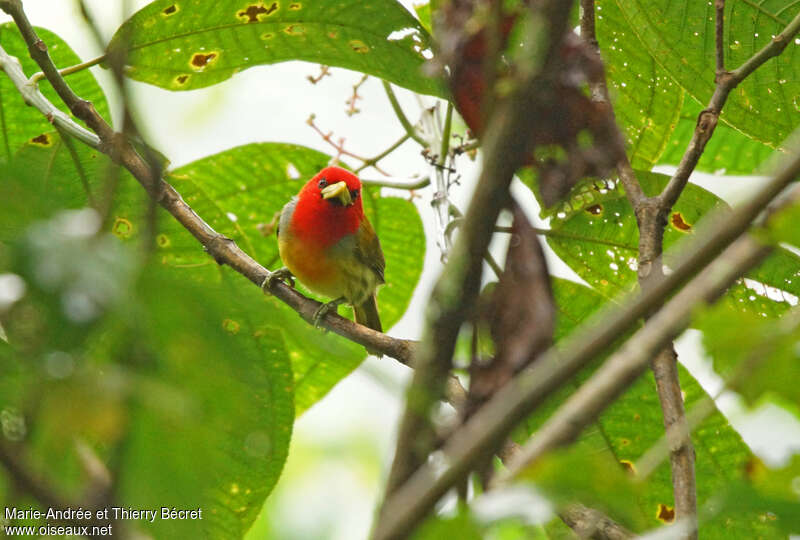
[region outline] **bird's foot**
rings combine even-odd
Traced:
[[[330,312],[337,313],[338,306],[345,301],[345,297],[341,297],[321,305],[315,312],[312,318],[313,323],[315,327],[319,327],[323,318]]]
[[[294,288],[295,284],[293,275],[287,267],[283,267],[273,272],[270,272],[261,285],[262,291],[266,294],[272,295],[271,290],[276,281],[282,281]]]

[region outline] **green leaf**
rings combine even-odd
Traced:
[[[652,58],[661,65],[676,82],[700,103],[708,103],[715,87],[715,60],[714,3],[683,0],[677,3],[672,0],[615,0],[630,27],[634,30]],[[777,149],[800,124],[800,55],[800,47],[790,42],[781,55],[768,61],[732,91],[722,113],[722,120],[751,137]],[[755,2],[748,0],[732,0],[725,3],[725,27],[724,46],[726,66],[729,70],[737,68],[764,46],[787,25],[800,10],[800,5],[778,0]]]
[[[759,172],[775,150],[749,137],[724,123],[720,123],[716,128],[697,165],[697,170],[713,173],[736,175],[749,175]],[[705,108],[690,97],[684,102],[677,125],[665,151],[657,162],[677,166],[682,158],[695,130],[699,114]]]
[[[577,450],[596,456],[603,454],[610,456],[625,470],[637,474],[634,463],[664,435],[662,415],[652,373],[648,372],[641,377],[590,426],[583,433],[576,444]],[[698,501],[701,507],[708,502],[716,502],[720,491],[740,481],[754,458],[738,434],[719,412],[714,412],[693,433],[696,461],[697,489]],[[670,467],[667,459],[646,479],[636,498],[636,511],[647,529],[670,522],[673,503]],[[752,509],[718,507],[723,518],[706,527],[701,524],[704,538],[723,539],[738,538],[747,539],[755,537],[775,538],[778,534],[773,523],[762,520],[759,512]],[[603,303],[602,297],[587,287],[557,279],[553,288],[559,310],[568,309],[572,316],[559,319],[559,335],[567,335],[579,324],[595,313]],[[589,377],[597,366],[592,366],[579,373],[570,385],[565,385],[562,390],[548,400],[527,420],[522,431],[515,434],[518,440],[532,435],[557,407],[563,403],[580,383]],[[679,365],[680,380],[687,410],[707,395],[693,377]],[[578,309],[571,306],[585,306]]]
[[[368,2],[341,0],[325,2],[219,0],[210,8],[204,0],[157,0],[136,13],[120,27],[108,46],[109,53],[124,55],[127,75],[137,80],[172,90],[186,90],[200,88],[221,82],[241,71],[257,65],[276,63],[289,60],[302,60],[346,68],[376,76],[419,93],[444,96],[443,84],[422,74],[421,68],[432,46],[429,34],[413,16],[394,0],[376,0]]]
[[[285,203],[289,201],[311,177],[328,164],[330,156],[304,147],[275,143],[262,143],[237,147],[196,161],[173,171],[169,180],[197,213],[217,231],[236,241],[239,246],[268,268],[275,269],[281,266],[275,234],[276,218]],[[366,189],[364,195],[365,210],[380,239],[386,261],[386,285],[378,290],[379,310],[386,329],[390,328],[404,313],[421,274],[425,243],[421,220],[411,201],[391,197],[379,197],[376,190]],[[310,326],[288,307],[273,298],[265,299],[265,312],[281,321],[295,376],[295,401],[298,415],[322,397],[340,380],[361,363],[365,357],[365,349],[338,336],[324,333]],[[197,279],[200,272],[206,273],[217,266],[189,234],[170,218],[163,222],[158,254],[161,261]],[[132,228],[139,228],[141,209],[134,205],[115,214],[114,222],[130,223]],[[343,308],[346,317],[350,308]]]
[[[176,278],[174,272],[154,264],[144,268],[137,281],[137,254],[109,234],[92,235],[91,210],[57,214],[50,222],[36,223],[15,242],[13,270],[24,278],[29,293],[8,314],[10,347],[0,348],[0,411],[19,419],[16,437],[30,447],[30,459],[61,491],[73,498],[84,497],[89,479],[81,457],[88,452],[118,474],[113,500],[122,508],[159,509],[163,506],[199,510],[203,519],[156,519],[151,523],[126,521],[125,526],[144,529],[155,537],[189,537],[242,538],[279,476],[287,455],[294,415],[291,365],[276,323],[262,317],[260,297],[240,294],[224,280],[213,286]]]
[[[596,31],[603,58],[606,64],[607,78],[617,120],[624,132],[631,163],[636,168],[648,170],[654,165],[665,148],[678,119],[684,92],[645,49],[613,0],[603,0],[596,3]]]
[[[636,276],[638,245],[638,230],[634,214],[620,186],[601,192],[595,182],[588,182],[575,188],[572,197],[560,206],[555,217],[551,218],[551,231],[547,236],[548,243],[558,256],[584,280],[607,298],[613,298],[636,287]],[[745,276],[759,283],[740,282],[733,285],[724,297],[725,301],[740,308],[774,316],[784,312],[790,304],[770,299],[764,292],[763,284],[799,296],[800,286],[795,275],[800,265],[800,257],[784,249],[779,249],[756,268]],[[681,253],[681,241],[688,240],[702,218],[716,209],[726,208],[725,203],[708,191],[689,182],[673,209],[664,235],[665,265],[670,266]],[[668,176],[637,170],[637,176],[644,191],[651,195],[660,192],[668,180]]]
[[[723,501],[722,505],[732,511],[757,512],[761,521],[769,523],[783,532],[784,538],[800,530],[800,502],[798,498],[797,479],[800,475],[800,459],[796,455],[787,466],[777,469],[768,469],[756,458],[748,464],[746,477],[740,482],[735,483],[721,494]],[[714,515],[712,510],[712,519],[725,520],[727,514]]]
[[[460,512],[452,517],[436,517],[426,520],[412,536],[413,540],[436,540],[447,537],[450,537],[467,540],[481,540],[485,537],[482,531],[482,527],[477,523],[472,515],[467,512]]]
[[[204,508],[203,521],[155,521],[152,532],[159,537],[209,536],[223,538],[241,538],[255,519],[263,503],[280,476],[287,455],[294,417],[291,366],[282,336],[274,321],[262,317],[262,303],[233,286],[201,287],[177,280],[172,273],[161,269],[163,281],[147,280],[138,292],[150,317],[134,324],[134,333],[126,332],[125,346],[130,347],[131,334],[159,352],[160,360],[150,359],[140,368],[152,387],[133,405],[139,413],[131,420],[131,429],[125,444],[120,487],[122,500],[134,507],[157,508],[169,501],[181,508]],[[169,410],[159,401],[169,399],[172,392],[174,402]],[[131,360],[137,365],[143,360],[135,356]],[[169,291],[170,301],[165,302],[164,291]]]
[[[9,178],[0,188],[0,192],[4,195],[4,212],[0,213],[0,239],[9,240],[17,235],[34,220],[49,216],[61,209],[69,208],[76,209],[85,207],[102,200],[105,175],[110,165],[108,158],[99,152],[69,138],[62,138],[57,131],[47,131],[36,137],[36,142],[30,141],[24,142],[9,162],[0,166],[4,178]]]
[[[432,34],[432,26],[431,3],[423,3],[425,4],[414,5],[413,7],[416,14],[421,24],[429,34]]]
[[[4,75],[0,79],[0,155],[0,159],[9,160],[25,142],[52,131],[53,127],[39,111],[25,104],[22,97],[9,78]],[[66,80],[74,91],[84,99],[91,101],[98,112],[105,119],[110,120],[109,108],[104,93],[91,72],[87,69],[68,76]],[[40,70],[37,64],[31,59],[27,46],[22,39],[16,26],[11,22],[0,24],[0,42],[8,54],[19,59],[25,74],[29,77]],[[63,68],[78,64],[81,60],[62,39],[46,29],[36,27],[36,32],[47,46],[47,50],[57,67]],[[45,97],[66,114],[70,113],[47,80],[43,79],[39,84],[39,88]]]
[[[794,313],[787,314],[778,322],[764,318],[754,313],[732,310],[729,305],[722,304],[710,308],[699,315],[697,324],[703,332],[703,345],[713,361],[715,371],[728,380],[729,388],[740,393],[749,404],[753,404],[766,393],[777,395],[790,404],[800,403],[800,390],[796,383],[796,376],[800,367],[800,357],[796,346],[800,338],[800,322]]]
[[[588,454],[578,447],[554,452],[542,458],[522,472],[518,479],[532,481],[553,502],[559,507],[578,501],[583,504],[601,511],[628,528],[641,531],[644,521],[637,508],[637,501],[641,496],[641,486],[634,483],[631,477],[608,452]]]

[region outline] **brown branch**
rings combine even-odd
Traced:
[[[590,538],[594,540],[625,540],[635,538],[632,533],[597,510],[589,508],[579,504],[571,504],[558,512],[559,516],[575,533],[580,538]]]
[[[493,234],[493,226],[501,210],[508,202],[508,189],[515,171],[530,151],[529,141],[537,123],[530,113],[541,85],[540,73],[532,73],[520,81],[512,94],[498,106],[484,137],[484,165],[459,235],[449,254],[449,259],[433,290],[426,313],[426,325],[416,361],[413,379],[407,394],[406,408],[401,421],[395,455],[387,487],[387,495],[391,495],[403,485],[435,447],[434,431],[430,418],[432,407],[440,400],[443,382],[450,371],[455,342],[462,324],[474,306],[481,282],[483,258]],[[428,508],[399,523],[394,518],[395,509],[391,499],[387,499],[379,515],[373,538],[394,538],[404,536],[414,528]],[[571,2],[552,2],[548,7],[553,24],[548,47],[555,48],[562,41]],[[556,70],[558,55],[553,54],[541,68],[541,73]],[[495,447],[487,450],[491,453],[503,443],[500,439]]]
[[[637,179],[625,152],[621,152],[621,156],[616,165],[620,180],[624,186],[626,195],[635,211],[646,198]],[[581,37],[589,46],[593,54],[599,58],[601,56],[595,28],[595,11],[594,0],[581,0],[581,14],[580,23]],[[608,90],[605,74],[590,84],[592,100],[606,105],[611,116],[615,117]],[[624,138],[618,126],[615,131],[619,147],[624,148]],[[613,125],[617,126],[616,119]]]
[[[368,79],[368,75],[364,74],[359,81],[353,86],[353,90],[352,94],[348,99],[345,104],[347,105],[346,114],[349,116],[353,116],[361,111],[356,106],[358,100],[362,99],[358,92],[360,88]]]
[[[507,437],[517,424],[554,391],[608,347],[643,316],[658,306],[680,285],[711,261],[745,231],[762,210],[792,181],[800,174],[800,156],[797,156],[751,198],[733,211],[717,215],[710,223],[705,233],[694,238],[681,251],[682,255],[671,274],[665,276],[634,298],[621,300],[621,307],[592,318],[584,324],[556,350],[552,348],[538,358],[530,368],[526,368],[502,389],[466,423],[452,435],[443,449],[443,466],[422,465],[384,504],[385,510],[373,538],[397,538],[431,509],[438,499],[448,491],[488,451]],[[646,325],[652,348],[657,348],[663,338],[669,340],[676,330],[670,327],[659,327],[651,322]],[[699,300],[696,296],[685,302],[693,304]],[[749,236],[746,243],[753,242]]]
[[[716,59],[716,76],[715,81],[725,73],[724,48],[725,50],[724,35],[724,14],[725,0],[715,0],[715,8],[716,12],[715,29]]]
[[[620,179],[636,216],[639,230],[638,263],[638,279],[643,291],[656,280],[663,278],[663,269],[661,261],[664,229],[669,209],[657,198],[645,196],[625,153],[617,164]],[[677,356],[671,343],[666,348],[654,355],[651,363],[667,432],[687,431],[677,367]],[[683,444],[674,446],[671,457],[674,500],[678,517],[685,517],[693,522],[696,511],[696,487],[693,446],[687,432],[686,437],[680,439]],[[601,54],[595,31],[594,0],[581,0],[581,34],[597,55]],[[594,101],[605,102],[611,107],[606,81],[604,76],[591,88]]]
[[[694,134],[676,172],[656,200],[655,208],[645,208],[643,212],[637,212],[640,229],[640,252],[639,271],[640,283],[643,288],[663,272],[661,261],[663,232],[668,214],[688,181],[717,125],[720,114],[730,92],[749,75],[769,59],[780,54],[800,29],[800,14],[779,34],[737,69],[731,72],[724,71],[724,0],[715,0],[716,12],[716,88],[707,108],[700,113]],[[694,466],[694,452],[690,438],[677,371],[677,358],[672,345],[659,354],[651,363],[663,412],[666,432],[671,439],[671,458],[673,485],[677,517],[696,521],[696,496]],[[690,530],[688,538],[693,539],[697,537],[696,526]]]
[[[724,71],[716,76],[716,88],[705,110],[701,112],[698,118],[694,134],[680,162],[676,171],[659,197],[663,205],[670,210],[674,205],[696,166],[708,141],[712,136],[716,126],[722,109],[730,92],[754,71],[770,59],[781,54],[786,47],[800,31],[800,13],[798,13],[790,23],[766,45],[734,71]]]

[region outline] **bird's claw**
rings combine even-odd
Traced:
[[[262,291],[266,294],[272,294],[271,290],[276,281],[283,281],[293,288],[295,287],[294,276],[288,268],[284,267],[272,272],[270,272],[261,285]]]
[[[337,313],[338,308],[339,304],[343,302],[345,298],[339,298],[323,304],[317,309],[312,317],[312,321],[315,327],[320,327],[323,318],[330,312]]]

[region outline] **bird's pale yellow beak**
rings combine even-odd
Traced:
[[[341,181],[327,186],[321,190],[322,198],[325,199],[331,199],[335,198],[339,200],[343,206],[349,206],[353,201],[348,187],[346,181]]]

